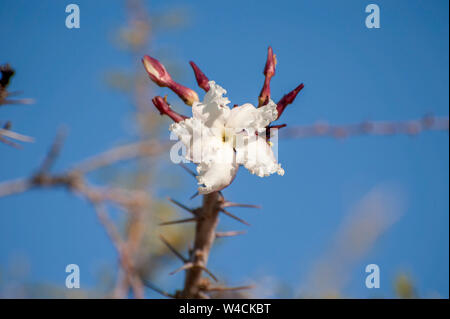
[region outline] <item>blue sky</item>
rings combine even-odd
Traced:
[[[157,36],[156,45],[170,48],[170,55],[183,64],[183,84],[196,87],[187,62],[193,59],[209,77],[227,89],[232,104],[255,102],[263,81],[262,72],[268,44],[273,47],[278,59],[277,73],[272,82],[272,95],[277,99],[301,82],[305,82],[305,89],[283,115],[282,122],[292,126],[324,120],[339,124],[370,120],[403,120],[419,118],[428,113],[447,116],[449,103],[448,84],[449,30],[448,1],[329,1],[195,1],[188,4],[178,1],[151,1],[148,6],[154,14],[176,7],[187,8],[191,23],[182,30],[166,32]],[[304,285],[311,270],[334,240],[336,232],[352,207],[367,193],[384,185],[393,185],[404,194],[404,210],[400,219],[382,235],[373,248],[348,269],[350,279],[343,288],[345,295],[354,297],[393,296],[392,280],[398,274],[405,271],[412,277],[421,296],[449,296],[449,151],[448,132],[426,132],[416,137],[356,137],[341,141],[329,139],[285,140],[279,143],[279,159],[287,174],[261,179],[241,169],[235,182],[224,192],[231,200],[260,204],[264,208],[257,212],[241,211],[252,225],[247,235],[230,240],[216,248],[210,261],[210,267],[236,284],[251,279],[274,277],[298,290]],[[44,155],[60,124],[65,124],[69,129],[66,147],[55,168],[62,168],[131,138],[127,122],[132,107],[123,95],[108,88],[103,79],[106,71],[118,67],[125,69],[136,62],[110,44],[114,31],[125,23],[123,1],[75,1],[81,9],[81,29],[69,30],[65,25],[65,1],[6,1],[0,3],[0,62],[8,62],[18,70],[10,89],[23,91],[38,102],[31,106],[7,106],[0,109],[0,118],[13,120],[14,130],[36,137],[36,142],[19,151],[1,145],[0,181],[30,175]],[[85,270],[82,284],[89,286],[94,283],[96,269],[104,262],[114,262],[115,253],[89,206],[63,191],[32,191],[31,193],[0,199],[0,266],[5,267],[18,255],[27,256],[31,265],[30,281],[50,281],[63,286],[65,264],[78,263]],[[381,288],[375,292],[364,287],[365,264],[377,263],[381,270]],[[381,10],[381,29],[365,28],[365,7],[370,3],[377,3]],[[195,189],[194,182],[187,180],[188,188],[175,194],[186,201]],[[233,230],[242,226],[223,218],[220,228]],[[178,288],[182,280],[181,274],[166,283]]]

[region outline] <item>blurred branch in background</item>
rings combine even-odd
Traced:
[[[140,64],[140,58],[147,52],[160,50],[154,46],[153,42],[159,32],[172,28],[177,28],[186,24],[186,16],[183,11],[176,9],[166,12],[149,14],[142,0],[126,0],[126,25],[120,28],[115,39],[117,46],[130,56],[132,67],[127,70],[114,70],[107,73],[107,83],[116,90],[125,93],[130,100],[133,107],[134,121],[132,128],[136,134],[139,141],[161,138],[161,126],[165,121],[151,106],[150,102],[155,92],[149,88],[148,82]],[[167,163],[162,160],[146,157],[134,162],[126,168],[124,172],[118,168],[108,171],[105,177],[109,182],[139,190],[145,191],[148,195],[147,207],[143,214],[125,216],[123,223],[125,230],[125,236],[133,247],[135,268],[141,279],[150,287],[156,287],[152,282],[157,280],[157,274],[170,260],[171,255],[170,249],[160,241],[158,234],[159,224],[164,220],[177,219],[178,212],[165,201],[153,198],[152,194],[162,187],[171,185],[164,185],[161,181],[169,182],[171,173],[165,170],[164,179],[159,176]],[[165,230],[164,235],[176,249],[185,249],[190,235],[179,225],[175,225]],[[119,274],[115,291],[115,297],[123,298],[128,284],[126,278]]]
[[[11,99],[13,96],[18,94],[18,92],[9,92],[7,89],[10,83],[11,79],[15,73],[14,69],[8,64],[3,64],[5,65],[0,65],[0,107],[9,104],[29,104],[33,103],[33,99]],[[33,138],[25,135],[20,134],[11,130],[12,126],[11,121],[8,121],[0,126],[0,142],[5,144],[17,148],[21,148],[20,144],[19,144],[14,141],[28,142],[32,142],[35,140]]]
[[[149,199],[146,192],[139,190],[130,190],[110,186],[104,187],[95,186],[87,181],[86,174],[94,170],[128,159],[134,159],[142,157],[155,156],[167,149],[154,141],[148,141],[121,146],[93,157],[65,172],[56,174],[51,172],[51,168],[57,159],[63,146],[64,134],[59,133],[47,155],[37,171],[30,177],[0,184],[0,197],[21,193],[33,189],[62,187],[90,202],[94,206],[97,216],[117,250],[121,268],[127,282],[131,287],[135,297],[140,298],[144,296],[142,282],[134,267],[133,258],[135,251],[130,238],[123,239],[115,224],[109,218],[105,204],[114,205],[134,218],[142,214],[142,210],[147,207]],[[127,295],[128,285],[120,292],[120,296]]]
[[[312,125],[289,127],[280,132],[280,137],[290,138],[332,137],[330,138],[342,139],[355,136],[366,135],[377,135],[386,136],[403,134],[413,136],[417,135],[425,131],[449,131],[449,117],[437,117],[430,115],[425,115],[422,119],[403,121],[367,121],[359,123],[346,125],[332,125],[324,121],[318,122]]]
[[[134,141],[114,148],[74,165],[69,169],[61,173],[54,173],[50,170],[61,150],[63,143],[63,134],[59,134],[41,166],[32,176],[0,184],[0,197],[21,193],[34,189],[61,187],[91,202],[100,221],[117,250],[119,258],[119,268],[113,289],[107,296],[118,298],[128,297],[131,289],[135,297],[144,297],[142,282],[154,279],[158,270],[169,261],[170,250],[160,241],[155,231],[162,220],[173,219],[177,216],[176,210],[166,203],[152,198],[152,192],[164,185],[158,177],[161,161],[157,158],[161,151],[167,151],[169,144],[160,143],[160,124],[164,121],[149,103],[153,94],[148,88],[148,83],[138,62],[141,55],[151,49],[151,42],[155,36],[155,31],[180,26],[186,21],[181,10],[150,16],[143,3],[137,0],[128,0],[126,6],[127,24],[118,31],[117,44],[131,56],[134,66],[125,72],[109,72],[107,82],[114,88],[126,93],[131,99],[135,115],[133,123],[134,133],[138,133]],[[11,100],[6,98],[13,95],[5,90],[14,71],[6,64],[2,69],[0,106],[6,103],[25,103],[31,100]],[[185,248],[189,234],[176,225],[165,231],[165,235],[177,249]],[[3,137],[31,142],[31,138],[10,131],[11,124],[8,122],[0,131],[0,141],[17,146]],[[120,222],[114,222],[108,217],[107,206],[115,206],[126,213]],[[100,179],[105,186],[95,186],[89,179]],[[96,173],[94,177],[87,178],[90,173]],[[163,180],[167,180],[171,173],[166,174]],[[126,165],[116,166],[120,162],[126,162]]]
[[[352,270],[368,253],[379,239],[392,225],[398,221],[403,214],[404,210],[403,197],[401,191],[391,187],[379,187],[375,188],[363,197],[354,207],[342,223],[337,232],[332,239],[328,248],[318,260],[314,263],[305,285],[301,289],[301,297],[340,297],[343,289],[350,279],[350,274]]]

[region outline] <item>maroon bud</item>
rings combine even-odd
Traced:
[[[145,55],[142,60],[145,68],[151,80],[161,87],[168,87],[175,93],[187,104],[191,106],[194,102],[199,101],[198,96],[196,92],[174,81],[163,65],[157,60],[147,55]]]
[[[157,96],[152,99],[153,103],[160,113],[162,115],[166,115],[170,117],[173,121],[178,123],[179,122],[185,120],[187,117],[178,113],[173,110],[167,102],[165,98],[160,97],[162,96]]]
[[[187,105],[192,106],[194,102],[198,102],[199,98],[196,92],[176,82],[172,81],[172,82],[169,86],[169,88],[181,98]]]
[[[259,96],[258,103],[258,107],[265,105],[269,102],[270,96],[270,84],[271,78],[275,75],[276,57],[273,53],[273,49],[269,46],[268,50],[268,54],[266,64],[263,73],[265,75],[265,79],[264,84]]]
[[[268,50],[268,54],[266,64],[263,73],[266,77],[267,76],[271,77],[275,75],[276,57],[273,53],[273,49],[269,46]]]
[[[277,119],[279,118],[284,111],[286,107],[294,101],[298,93],[304,88],[304,84],[303,83],[298,86],[292,91],[285,95],[283,97],[277,104],[277,110],[278,114]]]
[[[142,60],[142,61],[147,72],[152,81],[161,87],[168,87],[173,80],[172,79],[170,75],[162,64],[157,60],[147,55],[145,55]]]
[[[208,77],[203,73],[193,61],[191,61],[189,62],[194,72],[196,79],[197,82],[200,88],[201,88],[206,92],[208,92],[210,90],[209,81]]]

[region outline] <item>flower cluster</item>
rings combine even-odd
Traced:
[[[279,118],[287,106],[292,103],[297,95],[304,88],[302,83],[292,91],[284,96],[278,103],[274,103],[270,96],[270,80],[275,74],[276,58],[269,46],[267,61],[264,69],[265,81],[259,97],[257,108],[249,103],[229,108],[230,101],[225,96],[226,90],[207,78],[194,62],[190,62],[195,74],[198,85],[207,93],[201,102],[196,92],[174,81],[163,65],[157,60],[149,56],[144,56],[143,61],[144,66],[151,80],[161,87],[168,87],[180,97],[187,105],[192,106],[192,117],[186,117],[174,111],[167,102],[166,98],[156,96],[152,101],[160,113],[169,116],[174,122],[169,129],[179,138],[186,148],[185,158],[197,164],[197,177],[199,185],[198,192],[204,194],[221,190],[230,184],[235,177],[238,169],[241,165],[248,169],[251,173],[262,177],[276,173],[283,175],[284,171],[278,162],[271,147],[269,131],[286,125],[269,125]]]

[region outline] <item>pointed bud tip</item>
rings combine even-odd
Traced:
[[[192,61],[189,62],[194,72],[195,78],[196,76],[196,80],[200,88],[201,88],[207,92],[210,90],[209,81],[208,77],[204,74],[196,64]]]
[[[155,106],[160,113],[162,115],[167,114],[170,108],[165,99],[160,96],[157,96],[153,98],[152,101]]]
[[[292,103],[300,91],[304,88],[304,84],[302,82],[301,84],[297,86],[294,90],[287,94],[286,99],[287,104],[288,104]]]
[[[294,101],[299,92],[304,88],[304,84],[302,83],[299,85],[293,90],[287,94],[283,96],[283,97],[277,104],[278,117],[276,118],[278,119],[284,111],[285,108]]]
[[[275,73],[276,59],[275,55],[273,54],[273,50],[271,46],[268,47],[268,52],[266,64],[264,69],[263,73],[266,77],[270,77],[274,76]]]
[[[295,90],[298,92],[304,88],[304,83],[301,83],[301,84],[297,86]]]
[[[167,102],[166,97],[164,98],[160,96],[155,96],[152,100],[153,103],[161,115],[166,115],[170,117],[173,121],[177,123],[186,119],[187,117],[178,113],[171,109],[170,105]]]
[[[148,55],[144,55],[143,59],[142,57],[142,62],[148,74],[152,81],[156,83],[159,86],[164,87],[168,86],[173,82],[171,77],[169,73],[168,73],[163,65],[156,59]]]

